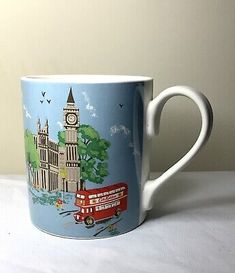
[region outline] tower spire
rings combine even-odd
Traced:
[[[70,87],[69,94],[67,99],[67,103],[75,103],[72,92],[72,87]]]
[[[48,119],[46,119],[45,125],[44,129],[47,135],[49,132],[49,126]]]
[[[38,132],[41,130],[41,125],[40,118],[38,118],[37,124]]]

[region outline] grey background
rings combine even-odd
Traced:
[[[70,73],[147,75],[155,78],[154,96],[165,88],[179,84],[190,85],[204,92],[213,105],[215,121],[212,135],[207,145],[189,166],[186,170],[234,170],[235,147],[234,143],[235,131],[235,52],[235,0],[149,0],[145,1],[129,0],[70,0],[32,1],[0,0],[0,122],[1,126],[0,143],[0,173],[24,173],[23,129],[19,78],[26,74],[59,74]],[[193,103],[185,98],[174,98],[168,103],[163,112],[160,135],[152,141],[151,167],[152,171],[161,171],[176,161],[191,147],[199,132],[200,120],[199,112]]]

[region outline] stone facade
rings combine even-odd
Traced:
[[[39,155],[40,163],[39,169],[34,173],[33,180],[33,185],[39,189],[44,189],[48,191],[55,191],[59,190],[67,192],[75,192],[80,189],[82,189],[80,182],[80,163],[78,151],[77,130],[79,126],[79,109],[76,108],[71,87],[70,89],[66,105],[63,110],[65,134],[65,147],[59,147],[57,143],[49,139],[49,124],[47,119],[44,127],[42,127],[39,119],[37,123],[37,133],[34,137],[34,143]]]

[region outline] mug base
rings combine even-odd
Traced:
[[[138,225],[126,231],[122,232],[121,233],[110,236],[96,236],[90,237],[70,236],[54,233],[45,229],[44,229],[40,227],[36,224],[31,221],[32,224],[39,230],[47,234],[57,237],[67,239],[83,240],[87,240],[104,239],[110,239],[114,237],[120,236],[130,232],[134,230],[140,226],[145,222],[146,218],[144,218]]]

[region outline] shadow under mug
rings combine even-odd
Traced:
[[[149,77],[135,76],[93,75],[51,75],[47,76],[28,76],[21,79],[23,99],[25,150],[28,179],[29,204],[32,223],[41,230],[54,235],[70,238],[87,239],[109,237],[127,232],[135,228],[143,222],[147,211],[151,209],[154,196],[163,183],[180,170],[194,157],[206,142],[211,132],[213,120],[212,110],[209,102],[203,94],[187,86],[176,86],[166,89],[153,99],[153,79]],[[200,134],[192,147],[182,158],[159,177],[153,180],[149,180],[149,156],[150,152],[149,141],[159,130],[161,112],[166,102],[171,98],[178,95],[187,97],[195,102],[199,109],[202,121]]]

